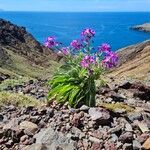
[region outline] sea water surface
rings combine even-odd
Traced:
[[[55,36],[58,41],[62,42],[65,46],[69,45],[72,40],[80,37],[80,34],[83,29],[88,27],[92,28],[96,31],[96,35],[94,41],[95,41],[94,46],[97,46],[105,42],[110,43],[114,51],[120,48],[133,44],[144,41],[145,40],[150,39],[150,33],[146,33],[132,30],[129,28],[138,24],[142,24],[150,21],[150,13],[142,12],[144,13],[136,12],[125,12],[115,13],[111,12],[89,13],[71,13],[65,12],[61,13],[47,12],[7,12],[3,11],[5,12],[0,12],[0,18],[6,19],[20,26],[24,26],[30,33],[32,33],[35,38],[42,43],[44,42],[47,36]]]

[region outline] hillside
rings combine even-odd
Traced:
[[[24,27],[20,27],[11,23],[11,22],[0,19],[0,69],[0,73],[3,74],[8,74],[12,76],[22,75],[26,75],[32,77],[45,77],[43,78],[50,76],[53,72],[53,71],[58,64],[55,60],[57,59],[57,55],[52,51],[48,49],[43,46],[29,33],[28,33]]]
[[[111,75],[119,77],[129,77],[138,79],[148,81],[150,81],[150,40],[149,40],[138,44],[123,48],[119,50],[118,51],[119,60],[119,64],[115,70],[111,73]]]

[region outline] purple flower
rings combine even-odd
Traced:
[[[49,48],[53,48],[54,46],[58,46],[58,42],[55,41],[55,37],[49,36],[46,40],[44,44],[45,46]]]
[[[83,30],[81,34],[83,36],[91,38],[92,37],[95,35],[95,31],[94,30],[90,28],[87,28]]]
[[[82,59],[81,64],[81,65],[83,68],[87,68],[91,65],[89,64],[95,64],[95,61],[93,56],[87,55]]]
[[[117,64],[118,58],[117,54],[113,52],[108,52],[106,56],[105,57],[102,62],[105,67],[107,68],[111,68],[115,66]]]
[[[79,40],[73,40],[70,45],[72,45],[70,46],[77,50],[79,50],[81,48],[81,44]]]
[[[47,41],[44,43],[45,47],[49,47],[49,42]]]
[[[111,46],[109,44],[105,43],[102,44],[102,45],[98,47],[98,50],[102,52],[106,52],[106,53],[110,51],[111,50]]]
[[[64,55],[68,55],[70,52],[69,53],[69,48],[67,47],[63,47],[61,50]]]
[[[81,66],[84,68],[88,68],[89,66],[89,65],[86,61],[82,60],[81,62]]]
[[[94,57],[92,56],[88,56],[88,55],[83,58],[90,63],[95,63]]]
[[[51,36],[50,35],[47,39],[47,41],[50,41],[48,42],[53,41],[55,40],[55,37]]]

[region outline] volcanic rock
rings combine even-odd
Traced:
[[[99,143],[94,142],[92,145],[91,149],[94,150],[98,150],[102,149],[102,145],[103,144]]]
[[[132,150],[133,148],[132,144],[128,143],[125,143],[123,146],[123,150]]]
[[[17,118],[13,118],[13,119],[9,121],[5,126],[4,124],[3,130],[11,129],[15,129],[19,127],[18,126],[19,122]]]
[[[46,129],[41,131],[34,136],[36,139],[36,144],[45,144],[47,148],[48,146],[49,150],[51,147],[51,149],[55,149],[59,147],[62,147],[62,150],[73,150],[75,149],[74,145],[72,141],[66,137],[62,135],[57,132],[53,132],[55,131],[50,127]]]
[[[131,132],[127,132],[123,134],[119,137],[119,140],[124,143],[131,143],[133,139],[133,134]]]
[[[150,148],[150,138],[148,138],[144,143],[142,146],[145,150],[149,150]]]
[[[140,142],[136,141],[138,140],[133,140],[133,148],[134,150],[138,150],[141,149],[142,146],[141,146]]]
[[[20,126],[20,129],[24,129],[27,133],[32,134],[36,134],[34,133],[38,130],[38,126],[35,124],[31,122],[27,121],[22,121],[24,122],[21,122],[19,126]]]
[[[92,120],[97,121],[99,121],[100,124],[104,124],[109,122],[110,118],[110,115],[108,111],[104,109],[99,107],[100,108],[90,108],[89,111],[88,110],[90,117],[91,115]]]

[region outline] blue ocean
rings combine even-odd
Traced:
[[[96,35],[94,41],[94,46],[97,46],[105,42],[109,43],[114,51],[120,48],[133,44],[144,41],[145,40],[150,39],[150,33],[146,33],[132,30],[129,28],[138,24],[142,24],[150,21],[150,13],[130,12],[112,13],[113,12],[105,13],[66,13],[42,12],[7,12],[3,11],[5,12],[0,12],[0,18],[6,19],[18,25],[26,27],[27,31],[33,34],[36,39],[42,43],[44,42],[47,36],[56,36],[57,40],[61,42],[66,46],[74,39],[80,38],[80,33],[83,29],[88,27],[92,28],[96,31]]]

